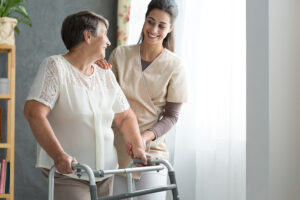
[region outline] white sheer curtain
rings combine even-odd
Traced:
[[[245,200],[245,175],[246,103],[246,51],[245,0],[177,0],[179,8],[179,15],[175,25],[176,53],[182,58],[186,65],[187,76],[189,81],[189,102],[184,105],[176,129],[176,136],[174,132],[168,135],[168,145],[173,149],[175,142],[175,156],[174,165],[181,199],[186,200]],[[129,35],[128,44],[136,44],[140,34],[147,6],[150,0],[132,0],[131,9],[131,16],[129,24]]]
[[[177,130],[175,150],[175,168],[178,178],[179,190],[183,199],[216,200],[245,200],[245,174],[246,104],[246,51],[245,0],[196,0],[178,1],[180,14],[176,26],[176,53],[180,55],[185,62],[189,81],[189,101],[184,107],[177,126]]]
[[[128,44],[137,44],[138,41],[140,37],[142,30],[143,24],[145,20],[145,14],[147,10],[147,7],[150,1],[151,0],[132,0],[131,4],[129,28],[128,35]]]

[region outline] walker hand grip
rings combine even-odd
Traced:
[[[133,163],[135,164],[139,164],[144,165],[143,161],[139,158],[135,158],[134,160],[133,158]],[[147,158],[147,165],[145,166],[151,166],[156,164],[152,162],[155,160],[152,158]]]
[[[71,164],[72,171],[73,170],[75,170],[76,166],[77,168],[78,162],[74,162],[74,160]]]

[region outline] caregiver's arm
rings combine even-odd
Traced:
[[[165,109],[164,107],[165,111],[163,114],[163,115],[162,119],[157,122],[154,126],[142,133],[142,137],[145,142],[147,143],[150,141],[155,140],[168,132],[176,123],[178,119],[180,110],[182,105],[182,103],[178,103],[166,102]]]
[[[147,160],[145,152],[145,147],[140,134],[139,127],[137,121],[137,119],[134,113],[131,109],[131,108],[123,112],[115,114],[114,122],[117,127],[121,132],[126,143],[132,145],[132,151],[134,155],[134,157],[142,159],[145,165],[146,163],[147,165]]]
[[[76,160],[66,153],[64,151],[61,145],[56,137],[50,124],[47,117],[50,112],[50,108],[47,106],[37,101],[33,100],[28,100],[24,107],[24,115],[28,121],[31,128],[33,134],[35,138],[40,145],[54,161],[56,167],[59,172],[65,174],[72,173],[71,162]]]

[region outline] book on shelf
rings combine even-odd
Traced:
[[[5,160],[4,158],[1,163],[0,161],[0,194],[9,194],[10,177],[10,162]]]
[[[2,124],[1,119],[1,106],[0,109],[0,141],[1,139],[1,131],[2,127],[1,122]]]
[[[6,161],[4,158],[2,161],[1,175],[0,184],[0,194],[3,194],[4,182],[5,175]]]
[[[5,193],[5,188],[6,180],[7,166],[7,161],[5,164],[4,174],[3,179],[3,183],[2,188],[3,186],[2,190],[2,193]],[[2,180],[2,177],[1,178]]]
[[[5,193],[8,194],[9,194],[9,190],[10,180],[10,163],[8,160],[6,167],[7,168],[6,173],[6,178],[5,189]]]

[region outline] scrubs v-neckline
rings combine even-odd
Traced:
[[[163,53],[164,54],[166,50],[166,48],[163,48],[163,49],[159,55],[148,65],[146,69],[143,70],[142,67],[141,59],[142,61],[141,52],[141,45],[139,45],[138,51],[139,63],[140,63],[139,67],[142,74],[145,72],[146,73],[149,68],[153,65],[153,63],[157,62],[157,60],[159,60]]]
[[[160,115],[158,110],[155,105],[151,97],[148,87],[146,83],[145,76],[145,72],[146,74],[151,73],[151,69],[154,68],[150,66],[155,65],[156,61],[157,63],[158,61],[165,52],[166,50],[166,48],[163,48],[162,52],[153,60],[145,70],[142,69],[141,56],[141,45],[139,45],[138,52],[138,56],[140,65],[138,66],[140,71],[143,84],[147,94],[149,100],[155,111],[156,115],[157,121],[159,120],[159,115]]]

